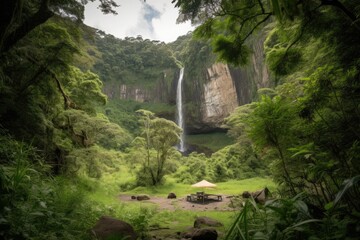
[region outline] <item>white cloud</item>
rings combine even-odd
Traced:
[[[148,4],[144,3],[143,2],[138,18],[137,25],[133,28],[129,29],[131,30],[126,33],[131,36],[136,35],[142,35],[144,34],[146,38],[150,38],[152,39],[156,38],[156,35],[155,35],[153,23],[152,24],[153,19],[157,19],[160,17],[161,13],[155,8]]]
[[[190,23],[176,24],[176,20],[178,15],[178,9],[175,9],[170,0],[146,0],[146,3],[142,0],[123,0],[117,1],[121,6],[116,9],[119,15],[104,15],[97,7],[98,3],[97,2],[86,4],[85,15],[85,24],[102,30],[117,37],[122,38],[129,36],[135,37],[138,35],[142,35],[144,39],[148,38],[154,40],[158,40],[166,42],[174,41],[178,36],[186,34],[189,31],[194,30]]]

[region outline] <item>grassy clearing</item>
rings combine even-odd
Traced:
[[[120,173],[113,173],[108,175],[104,175],[101,182],[94,192],[88,195],[89,200],[95,201],[104,205],[104,209],[112,216],[129,222],[139,231],[155,229],[159,228],[158,230],[150,231],[150,235],[160,236],[164,239],[173,237],[178,232],[186,231],[187,228],[193,226],[194,220],[199,216],[206,216],[217,220],[223,223],[224,227],[218,227],[217,230],[221,237],[230,227],[234,220],[237,213],[236,211],[192,210],[178,209],[174,211],[164,210],[159,210],[157,204],[136,201],[126,202],[121,202],[118,197],[119,194],[125,194],[134,195],[142,193],[165,198],[169,192],[175,192],[179,198],[191,193],[201,190],[186,184],[176,183],[175,179],[168,177],[164,185],[157,187],[139,187],[127,192],[120,192],[120,185],[127,182],[133,178],[129,168],[122,166]],[[212,193],[228,195],[238,195],[245,191],[254,191],[267,186],[272,191],[276,186],[270,179],[257,177],[243,180],[234,180],[226,182],[216,183],[219,187],[212,189],[204,189],[207,193]]]
[[[187,144],[202,147],[209,149],[214,152],[215,152],[221,149],[226,146],[228,146],[234,143],[234,140],[227,135],[226,133],[217,132],[215,133],[204,134],[188,135],[186,136],[186,140]]]
[[[270,178],[266,178],[254,177],[256,178],[252,178],[241,180],[233,180],[216,184],[218,185],[218,189],[221,190],[221,193],[226,194],[240,194],[245,191],[254,191],[267,187],[270,191],[274,191],[276,188],[276,184]]]
[[[263,178],[258,177],[254,178],[240,180],[232,180],[227,182],[217,183],[217,188],[202,189],[198,189],[194,188],[189,185],[175,182],[175,179],[171,178],[167,178],[165,184],[161,186],[155,187],[139,187],[127,192],[124,192],[124,194],[137,194],[141,193],[146,194],[160,196],[167,196],[169,192],[174,192],[177,196],[182,197],[194,192],[201,190],[203,190],[209,193],[213,193],[229,195],[238,195],[245,191],[255,191],[263,188],[268,187],[270,191],[275,190],[276,186],[270,178]]]

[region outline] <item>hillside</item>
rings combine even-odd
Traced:
[[[167,44],[156,41],[151,41],[140,36],[133,38],[118,39],[99,30],[82,25],[83,47],[84,55],[79,60],[79,68],[86,70],[90,70],[98,74],[103,83],[103,92],[108,96],[109,104],[104,112],[109,116],[111,120],[125,127],[133,124],[125,121],[134,118],[133,111],[140,108],[151,110],[159,116],[175,121],[177,117],[176,106],[176,89],[180,65],[185,67],[183,88],[184,100],[185,130],[187,135],[220,132],[227,132],[223,127],[224,119],[239,106],[250,102],[256,99],[258,89],[271,86],[267,68],[264,64],[264,53],[263,44],[266,30],[252,39],[253,53],[251,63],[245,67],[234,67],[217,61],[216,57],[212,52],[212,48],[209,42],[193,39],[191,33],[185,36],[179,37],[175,42]],[[198,151],[213,152],[207,144],[202,147],[187,142],[189,150],[194,148]],[[220,141],[218,149],[224,145]],[[130,115],[127,117],[120,117],[120,115]],[[204,137],[203,142],[208,138]],[[115,110],[114,106],[119,106]]]

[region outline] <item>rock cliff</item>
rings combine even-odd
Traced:
[[[126,84],[119,82],[104,82],[103,91],[108,97],[110,99],[133,100],[142,103],[142,102],[165,103],[172,105],[176,103],[176,84],[178,72],[178,69],[167,69],[162,76],[157,79],[150,84],[146,85],[142,84]]]
[[[231,76],[230,71],[227,65],[221,63],[217,63],[207,69],[206,79],[208,80],[203,85],[203,93],[202,100],[200,104],[201,122],[206,123],[211,126],[216,127],[220,126],[224,118],[228,116],[238,105],[238,101],[236,89],[235,84]]]
[[[220,130],[223,121],[237,106],[249,103],[257,98],[257,90],[260,88],[269,87],[270,83],[269,78],[269,72],[265,62],[264,49],[263,45],[265,38],[265,33],[255,39],[251,44],[253,52],[248,65],[244,67],[234,68],[222,63],[215,63],[211,66],[203,71],[205,73],[199,78],[194,78],[190,75],[186,73],[186,66],[185,69],[185,85],[184,89],[185,93],[185,101],[186,129],[188,133],[197,133],[210,132],[216,130]]]
[[[187,53],[187,61],[185,61],[185,69],[183,85],[183,101],[185,120],[185,130],[188,134],[197,133],[203,133],[217,131],[222,131],[221,127],[224,119],[230,115],[237,106],[249,103],[255,99],[259,88],[265,87],[269,87],[269,77],[268,70],[265,64],[264,49],[263,45],[265,38],[264,33],[251,41],[252,53],[248,66],[235,68],[223,63],[214,63],[214,57],[211,52],[198,51],[195,49],[204,49],[204,43],[199,46],[194,44],[194,49]],[[175,66],[165,62],[161,65],[154,65],[152,61],[152,67],[147,67],[143,66],[142,70],[133,69],[130,74],[119,74],[119,79],[115,76],[110,80],[104,82],[104,91],[110,100],[113,99],[132,100],[140,102],[153,103],[160,103],[172,106],[176,106],[176,88],[180,69]],[[175,107],[168,108],[167,112],[161,112],[161,116],[174,120],[176,116]],[[113,62],[118,62],[118,58],[114,58]],[[147,59],[143,56],[139,55],[143,59]],[[167,57],[168,60],[173,58]]]

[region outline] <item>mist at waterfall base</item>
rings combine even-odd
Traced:
[[[182,85],[184,72],[184,68],[181,68],[180,71],[177,87],[176,106],[177,104],[177,124],[181,129],[182,127],[183,131],[180,136],[180,144],[178,145],[178,149],[180,152],[184,152],[185,150],[184,135],[185,137],[184,130],[183,109],[182,96]]]

